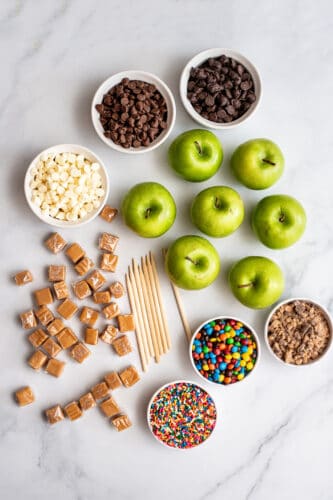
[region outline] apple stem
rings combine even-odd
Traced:
[[[279,218],[279,222],[283,223],[285,220],[285,214],[281,213],[281,214]]]
[[[146,219],[149,218],[149,217],[151,213],[151,208],[149,208],[146,210],[145,217]]]
[[[221,208],[221,204],[222,206],[220,199],[216,197],[215,200],[215,206],[217,209]]]
[[[186,256],[185,259],[186,260],[190,261],[192,264],[196,265],[195,261],[193,261],[190,257]]]
[[[243,284],[242,285],[238,285],[238,288],[245,288],[253,286],[254,285],[251,281],[251,283]]]
[[[272,160],[265,159],[261,160],[265,163],[266,163],[270,165],[275,166],[276,164],[277,163],[270,161]]]
[[[195,144],[199,154],[201,155],[202,154],[202,150],[201,146],[198,141],[195,141],[194,144]]]

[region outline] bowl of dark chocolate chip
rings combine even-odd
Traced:
[[[310,299],[304,298],[292,298],[279,303],[271,312],[266,322],[265,329],[265,338],[268,349],[279,362],[295,367],[312,365],[322,359],[328,352],[332,344],[332,337],[333,331],[332,320],[328,312],[324,307]]]
[[[94,127],[101,140],[110,147],[119,151],[132,154],[148,152],[156,148],[166,140],[175,123],[176,110],[174,98],[170,89],[161,79],[150,73],[132,70],[115,74],[103,82],[95,93],[92,103],[91,112]]]
[[[262,88],[260,76],[255,66],[245,56],[230,49],[214,48],[203,51],[192,58],[186,65],[182,73],[180,81],[180,93],[183,104],[186,110],[193,119],[205,127],[216,129],[224,129],[233,127],[242,123],[252,115],[258,107],[261,98]]]

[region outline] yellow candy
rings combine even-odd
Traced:
[[[249,347],[247,351],[247,354],[251,355],[253,352],[253,348],[251,347]]]
[[[247,370],[252,370],[254,365],[253,364],[252,362],[248,362],[246,366]]]
[[[245,367],[246,365],[246,361],[242,360],[241,362],[240,360],[240,365],[241,367]]]
[[[225,355],[225,360],[229,360],[228,361],[232,359],[232,356],[230,354],[226,354],[228,355]]]
[[[224,381],[224,376],[222,373],[219,377],[219,381],[222,382]]]
[[[236,352],[232,354],[232,357],[235,359],[239,359],[240,357],[240,353],[238,352]]]
[[[243,355],[242,353],[242,359],[245,361],[250,361],[250,355],[248,353],[244,353]]]
[[[211,342],[215,342],[218,340],[215,338],[211,338],[210,340]]]
[[[238,380],[242,380],[244,378],[244,374],[239,374],[237,377]]]
[[[229,332],[229,337],[231,337],[231,338],[236,336],[236,334],[234,330],[232,328]]]
[[[202,368],[204,371],[208,371],[209,370],[209,366],[207,365],[203,365]]]

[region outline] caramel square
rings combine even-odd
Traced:
[[[137,383],[140,379],[139,373],[137,372],[136,368],[132,365],[127,368],[119,372],[119,376],[122,382],[125,387],[130,387]]]
[[[32,390],[29,386],[26,386],[16,391],[15,394],[16,399],[19,406],[25,406],[30,404],[34,402],[35,398],[34,394]]]
[[[100,336],[101,340],[106,343],[108,344],[112,344],[113,340],[116,338],[118,331],[118,329],[113,325],[107,325],[106,327]]]
[[[65,362],[59,360],[54,358],[50,358],[48,362],[45,369],[47,373],[55,377],[60,377],[63,372],[65,364]]]
[[[82,410],[86,411],[96,406],[96,402],[91,392],[89,392],[80,397],[79,402],[80,406]]]
[[[83,257],[74,267],[75,271],[81,276],[84,276],[90,270],[94,267],[94,264],[92,260],[86,256],[87,257]]]
[[[113,341],[112,345],[115,351],[119,356],[123,356],[128,354],[133,351],[129,340],[127,336],[123,335]]]
[[[115,272],[117,267],[118,261],[118,256],[110,253],[104,253],[101,255],[100,264],[100,269],[101,269],[108,272]]]
[[[37,321],[33,310],[30,310],[20,314],[20,318],[22,323],[22,327],[25,329],[29,329],[33,328],[37,326]]]
[[[93,387],[92,387],[91,391],[96,401],[97,400],[101,399],[107,396],[109,392],[109,389],[106,383],[104,381],[97,384]]]
[[[34,346],[32,347],[38,348],[44,342],[48,339],[48,335],[41,329],[37,329],[33,331],[28,337],[29,342]]]
[[[75,243],[73,243],[67,248],[65,253],[74,264],[77,264],[79,260],[85,257],[85,252],[79,244]]]
[[[51,310],[45,305],[42,306],[34,312],[40,322],[43,326],[47,326],[49,324],[54,320],[54,316]]]
[[[117,430],[119,432],[127,429],[131,427],[133,425],[132,424],[128,416],[126,415],[119,415],[111,420],[111,421],[113,425]]]
[[[114,390],[122,386],[121,380],[117,372],[111,372],[107,374],[106,374],[104,378],[109,388],[109,389]]]
[[[102,310],[103,313],[106,319],[111,319],[119,315],[120,314],[119,305],[114,302],[112,302]]]
[[[105,205],[99,214],[101,218],[110,223],[111,223],[118,213],[118,210],[115,208],[113,208],[109,205]]]
[[[46,354],[39,350],[36,350],[29,359],[28,363],[34,370],[39,371],[43,366],[47,360],[48,359],[46,355]]]
[[[78,402],[74,401],[72,402],[68,404],[64,407],[64,411],[67,417],[72,421],[76,420],[82,416],[84,414],[79,406]]]
[[[62,265],[50,265],[48,268],[48,277],[49,281],[54,282],[64,281],[66,277],[66,266]]]
[[[91,352],[83,343],[79,342],[73,346],[70,351],[70,354],[73,359],[79,363],[81,363],[90,356]]]
[[[87,281],[83,280],[73,283],[73,289],[75,296],[81,300],[91,295],[92,293]]]
[[[91,327],[93,327],[97,320],[99,316],[99,312],[89,307],[83,307],[83,308],[80,315],[80,321],[85,324],[86,324]]]
[[[91,288],[95,291],[96,291],[104,285],[106,281],[106,279],[98,270],[94,270],[88,277],[87,280],[86,280]]]
[[[29,283],[33,281],[33,277],[30,271],[29,270],[25,270],[18,273],[14,276],[14,278],[16,285],[21,286],[22,286]]]
[[[133,314],[128,314],[124,315],[119,315],[117,318],[119,329],[120,332],[123,333],[129,331],[134,331],[135,329],[135,325],[134,318]]]
[[[99,239],[99,248],[108,252],[113,253],[118,243],[119,239],[118,237],[109,233],[103,232],[105,233],[102,233]]]
[[[61,421],[65,418],[62,409],[59,404],[55,406],[50,408],[45,411],[45,414],[48,421],[48,423],[52,425]]]
[[[106,417],[111,417],[118,414],[120,412],[120,408],[112,396],[109,396],[108,398],[99,404],[100,407],[102,411]]]
[[[59,353],[62,349],[59,344],[49,337],[43,344],[42,347],[43,349],[50,357],[55,358]]]
[[[53,253],[56,254],[63,250],[67,243],[66,242],[61,236],[59,233],[52,233],[51,235],[45,242],[46,247]]]
[[[60,300],[65,299],[69,297],[69,291],[67,286],[65,282],[64,281],[60,281],[53,284],[54,291],[57,299]]]
[[[65,319],[69,319],[74,316],[78,309],[78,307],[74,302],[67,298],[57,307],[57,312]]]
[[[111,302],[111,294],[108,290],[106,291],[98,291],[93,294],[93,299],[95,303],[100,304],[106,304],[110,302]]]
[[[113,297],[117,299],[122,297],[125,293],[125,290],[123,285],[118,281],[116,281],[111,284],[109,289]]]
[[[52,322],[48,324],[46,328],[48,332],[51,336],[54,336],[60,333],[65,327],[64,323],[63,322],[60,318],[55,318]]]
[[[99,333],[97,329],[89,328],[87,328],[85,332],[85,343],[92,345],[96,345],[98,342],[98,337]]]
[[[36,302],[38,306],[46,305],[51,304],[53,303],[53,299],[51,291],[52,290],[48,287],[35,291],[34,293]]]
[[[65,327],[61,332],[56,335],[57,339],[60,345],[64,350],[67,349],[75,344],[78,340],[77,336],[75,334],[70,327]]]

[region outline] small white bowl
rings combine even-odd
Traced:
[[[182,380],[176,380],[165,384],[155,391],[148,404],[147,411],[147,420],[149,429],[154,438],[158,442],[165,447],[172,450],[188,451],[203,445],[209,440],[214,432],[217,423],[218,417],[217,407],[214,399],[208,391],[198,383],[192,381],[186,380],[180,379]],[[170,385],[176,384],[179,383],[191,384],[198,387],[203,391],[208,394],[212,401],[215,407],[216,415],[215,424],[214,428],[208,438],[204,441],[198,445],[191,448],[180,448],[172,447],[168,445],[162,441],[157,438],[153,432],[152,427],[150,421],[150,409],[153,402],[159,392]]]
[[[259,73],[256,67],[248,59],[238,52],[224,48],[211,48],[196,55],[187,63],[182,72],[180,80],[180,95],[183,105],[190,116],[197,122],[205,127],[219,130],[232,128],[242,123],[254,114],[259,105],[262,95],[262,85]],[[220,55],[225,55],[236,60],[246,67],[246,68],[251,75],[254,83],[255,89],[256,100],[244,114],[236,120],[226,123],[219,123],[208,120],[201,116],[193,107],[187,96],[187,86],[190,74],[191,68],[198,66],[208,59],[222,56]]]
[[[220,316],[208,319],[201,324],[195,331],[190,341],[189,348],[189,355],[192,366],[196,374],[207,383],[212,384],[216,387],[216,386],[225,387],[232,387],[242,383],[250,377],[257,368],[261,355],[261,351],[259,339],[257,334],[253,328],[246,322],[239,318],[234,317],[226,315],[222,315]],[[232,320],[237,322],[241,322],[248,330],[250,330],[256,342],[257,346],[257,355],[256,362],[254,367],[248,375],[241,380],[231,384],[226,384],[228,385],[218,383],[205,378],[198,370],[195,365],[192,355],[192,346],[194,341],[197,334],[203,327],[203,326],[212,321],[221,320],[225,320],[223,319]]]
[[[326,308],[321,305],[317,302],[311,299],[305,298],[289,298],[279,303],[273,308],[268,317],[265,324],[264,333],[266,345],[269,351],[273,356],[277,360],[285,366],[296,368],[312,366],[320,361],[330,350],[332,346],[333,328],[332,318]],[[308,302],[316,306],[321,310],[327,321],[329,326],[330,332],[330,339],[326,349],[322,353],[319,357],[309,363],[298,365],[286,362],[282,359],[277,356],[270,345],[268,338],[268,327],[273,315],[280,307],[294,301],[301,301]]]
[[[130,154],[136,154],[145,153],[153,150],[162,144],[168,137],[174,125],[176,116],[176,107],[173,95],[168,86],[159,78],[153,74],[138,70],[130,70],[118,73],[105,80],[98,88],[93,98],[91,108],[91,115],[93,124],[96,132],[103,142],[108,146],[120,152]],[[131,80],[140,80],[154,85],[164,98],[166,103],[168,112],[166,129],[152,142],[150,146],[135,148],[124,148],[116,144],[110,139],[106,138],[104,134],[104,130],[100,121],[100,116],[95,107],[98,104],[102,103],[103,97],[111,88],[120,83],[123,78],[128,78]]]
[[[106,168],[101,159],[89,149],[79,145],[71,144],[61,144],[49,148],[41,152],[33,159],[28,168],[25,175],[24,186],[24,191],[27,202],[30,208],[35,215],[44,222],[55,227],[70,228],[81,226],[94,219],[103,207],[108,197],[109,191],[109,182]],[[54,154],[65,153],[83,154],[87,159],[93,162],[97,162],[100,166],[100,170],[99,172],[103,181],[103,186],[105,193],[100,203],[100,206],[92,211],[83,218],[78,221],[69,221],[59,220],[50,216],[44,215],[38,206],[33,203],[31,199],[31,190],[30,186],[31,178],[31,171],[36,165],[42,155],[50,153]]]

